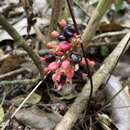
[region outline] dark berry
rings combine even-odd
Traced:
[[[51,54],[49,54],[48,56],[47,54],[46,62],[50,63],[56,60],[56,59],[55,55]]]
[[[68,24],[68,25],[64,27],[64,31],[70,31],[71,33],[75,33],[76,31],[73,25],[72,24]]]
[[[73,33],[68,30],[64,30],[64,33],[63,33],[66,38],[67,39],[71,38],[73,35]]]
[[[80,55],[72,53],[70,56],[70,58],[73,62],[78,64],[79,63],[81,62],[82,58]]]
[[[60,36],[59,34],[59,38],[58,36],[59,41],[65,41],[66,39],[66,37],[65,36],[61,34]]]

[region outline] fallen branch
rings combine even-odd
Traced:
[[[7,73],[5,73],[1,75],[0,76],[0,80],[4,79],[11,76],[24,72],[29,72],[31,71],[27,68],[21,68]]]
[[[123,31],[109,32],[103,33],[94,37],[93,40],[95,40],[106,37],[117,36],[124,35],[130,31],[128,30],[123,30]]]
[[[0,13],[0,24],[3,28],[4,29],[5,29],[16,42],[16,44],[20,45],[23,49],[27,52],[34,62],[34,63],[37,67],[39,70],[41,77],[42,79],[43,77],[43,68],[42,68],[40,59],[38,55],[28,46],[26,42],[23,38],[24,37],[20,36],[18,32],[13,28],[11,24],[8,23],[4,16]]]
[[[34,78],[36,79],[32,79],[18,80],[10,80],[12,81],[8,80],[2,81],[1,80],[0,85],[14,85],[18,84],[27,85],[29,84],[30,86],[32,84],[33,85],[37,83],[39,83],[37,82],[41,79],[39,78]]]
[[[85,48],[87,48],[89,43],[94,35],[99,24],[101,19],[102,19],[103,15],[104,15],[111,5],[112,4],[112,0],[100,0],[98,4],[96,9],[92,15],[92,16],[85,30],[84,31],[84,32],[81,38],[83,42]]]
[[[55,129],[56,130],[71,130],[71,129],[74,125],[81,114],[86,107],[87,102],[88,103],[90,91],[90,83],[88,82],[84,87],[82,91],[76,99],[75,101],[67,112],[64,116],[60,123],[59,123]],[[125,35],[125,36],[117,46],[114,50],[106,59],[103,64],[99,69],[93,76],[93,82],[94,86],[93,93],[95,93],[99,88],[103,82],[109,74],[117,62],[119,57],[127,43],[130,38],[130,31],[129,33]],[[129,45],[130,47],[130,42]]]
[[[52,13],[50,23],[48,34],[48,40],[50,40],[50,33],[57,28],[57,24],[60,17],[61,12],[64,1],[62,0],[53,0],[52,9]]]

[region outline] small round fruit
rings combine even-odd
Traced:
[[[81,62],[82,58],[79,54],[74,54],[73,52],[70,56],[70,58],[73,62],[78,64],[79,63]]]
[[[55,31],[51,32],[51,37],[54,38],[58,38],[59,36],[59,32]]]
[[[59,34],[59,38],[58,36],[59,41],[65,41],[66,39],[66,37],[65,36],[61,34],[60,36]]]
[[[64,31],[69,31],[73,33],[77,32],[76,31],[73,25],[72,24],[68,24],[68,25],[64,27]]]
[[[73,33],[68,30],[65,30],[64,33],[64,37],[65,35],[66,39],[68,39],[72,37],[73,37]]]
[[[47,55],[47,56],[45,60],[47,63],[50,63],[56,60],[56,59],[55,55],[51,54]]]
[[[67,23],[65,19],[62,19],[59,23],[60,27],[65,28],[63,27],[67,26]]]

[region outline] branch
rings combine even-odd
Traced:
[[[83,42],[85,48],[87,48],[89,43],[94,35],[99,24],[101,19],[102,19],[103,15],[104,15],[111,5],[112,4],[112,0],[100,0],[98,4],[96,9],[92,15],[92,16],[83,34],[81,38]]]
[[[4,79],[17,74],[25,72],[29,72],[30,70],[27,68],[19,68],[21,69],[17,69],[10,72],[5,73],[0,75],[0,80]]]
[[[11,80],[5,80],[0,82],[0,85],[14,85],[19,84],[26,85],[30,84],[28,85],[32,84],[33,85],[39,82],[37,81],[40,81],[40,78],[33,78],[35,79],[31,79],[19,80],[15,80],[9,81]]]
[[[51,18],[50,22],[51,20],[48,33],[48,41],[50,38],[50,33],[57,28],[57,24],[60,17],[61,12],[62,8],[63,4],[64,6],[63,2],[65,1],[61,0],[53,0],[53,5],[52,3],[53,8],[52,6],[52,13]]]
[[[43,68],[42,68],[40,59],[38,55],[28,46],[26,42],[23,38],[24,37],[20,36],[20,34],[13,28],[11,24],[8,23],[4,16],[0,13],[0,24],[9,34],[16,42],[16,44],[20,45],[29,55],[32,59],[34,63],[37,67],[39,70],[41,77],[42,79],[43,77]]]
[[[71,130],[71,129],[74,125],[79,117],[83,111],[85,108],[86,110],[86,104],[88,103],[90,91],[90,83],[88,82],[84,87],[82,91],[76,99],[75,101],[67,112],[64,116],[60,123],[59,123],[55,129],[56,130]],[[108,56],[104,62],[104,63],[99,69],[93,76],[93,82],[94,86],[93,93],[95,93],[99,88],[105,79],[109,74],[115,65],[118,60],[118,59],[124,48],[128,42],[128,41],[130,37],[130,31],[129,33],[125,35],[125,36],[117,46],[112,53]],[[129,45],[130,47],[130,42]]]
[[[120,36],[124,35],[130,31],[128,30],[123,30],[123,31],[109,32],[103,33],[96,36],[91,40],[95,41],[101,38],[109,37],[116,36],[114,37],[119,36]]]

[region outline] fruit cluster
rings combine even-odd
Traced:
[[[60,32],[56,31],[53,31],[51,34],[52,38],[53,38],[58,41],[54,44],[48,43],[47,46],[48,48],[53,50],[54,51],[48,54],[43,57],[41,57],[41,61],[43,61],[45,62],[47,66],[44,70],[44,73],[47,74],[51,73],[52,75],[52,79],[54,83],[56,89],[61,90],[63,87],[65,83],[72,83],[72,79],[74,78],[76,72],[79,71],[80,71],[79,68],[80,66],[84,66],[86,65],[85,58],[81,56],[78,52],[78,50],[80,46],[80,39],[78,35],[76,33],[74,26],[71,24],[67,23],[67,21],[63,19],[59,22]],[[90,60],[88,58],[86,59],[91,67],[95,66],[95,62]],[[81,74],[82,76],[82,73]]]

